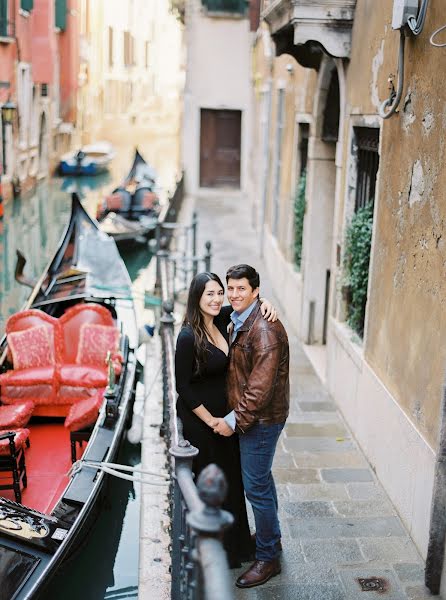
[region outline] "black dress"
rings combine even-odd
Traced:
[[[228,356],[217,347],[207,341],[208,357],[201,376],[194,376],[194,335],[190,326],[184,326],[178,335],[175,358],[176,385],[178,394],[177,412],[183,423],[183,436],[200,451],[193,461],[193,470],[197,478],[204,467],[211,463],[217,464],[224,471],[228,484],[228,497],[222,507],[234,515],[234,524],[225,534],[224,543],[228,556],[228,560],[231,568],[239,567],[241,562],[253,559],[253,545],[251,541],[241,474],[238,434],[227,437],[217,434],[191,411],[202,404],[214,417],[223,417],[228,413],[226,394],[226,374],[228,363]],[[228,335],[226,330],[229,312],[226,307],[214,322],[228,342]]]

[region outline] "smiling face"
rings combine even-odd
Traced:
[[[201,313],[206,317],[207,316],[215,317],[219,314],[224,300],[224,291],[217,281],[211,280],[206,283],[202,296],[201,296],[199,304]]]
[[[244,277],[245,278],[237,279],[229,278],[227,284],[227,293],[228,299],[234,311],[240,314],[246,310],[257,298],[259,293],[259,288],[257,287],[253,289],[250,284],[248,279]]]

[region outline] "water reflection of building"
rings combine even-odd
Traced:
[[[0,130],[2,142],[2,181],[4,194],[11,194],[13,185],[23,190],[31,187],[39,177],[46,176],[57,161],[57,156],[70,146],[76,118],[76,95],[78,68],[77,0],[34,0],[6,1],[0,2],[0,102],[3,106],[10,99],[15,105],[17,110],[12,126],[2,123]]]
[[[4,330],[4,324],[9,315],[23,305],[30,292],[30,288],[17,283],[14,278],[17,248],[23,253],[27,260],[25,271],[27,278],[32,280],[38,278],[57,247],[63,230],[67,223],[70,206],[70,195],[55,190],[48,183],[43,183],[36,188],[36,192],[23,200],[19,198],[6,203],[3,225],[0,234],[0,336]]]

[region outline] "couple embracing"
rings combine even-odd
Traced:
[[[226,274],[227,294],[231,306],[224,306],[224,286],[217,275],[207,272],[196,275],[191,283],[184,322],[177,341],[175,364],[178,397],[177,412],[183,423],[184,436],[200,451],[194,460],[193,469],[196,476],[210,463],[215,463],[224,471],[228,484],[228,496],[223,507],[234,515],[234,525],[225,533],[224,542],[230,568],[240,567],[242,562],[255,561],[236,581],[237,587],[248,588],[263,584],[281,571],[280,560],[281,540],[276,489],[271,470],[277,442],[288,415],[289,405],[289,352],[287,334],[272,305],[259,297],[260,276],[252,266],[242,264],[229,268]],[[246,511],[245,494],[252,506],[256,529],[255,535],[250,533]]]

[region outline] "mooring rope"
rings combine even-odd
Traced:
[[[134,482],[139,482],[145,484],[159,486],[165,486],[169,484],[169,480],[168,476],[157,472],[119,464],[86,460],[82,459],[74,462],[68,474],[68,476],[72,477],[78,473],[84,468],[92,468],[97,470],[101,470],[106,473],[119,478]],[[156,477],[162,478],[164,481],[150,481],[120,472],[121,471],[125,471],[133,473],[138,473],[150,475]]]

